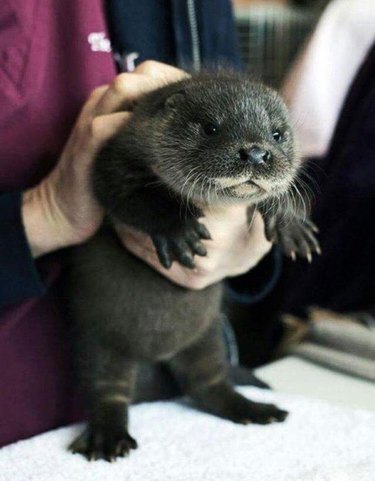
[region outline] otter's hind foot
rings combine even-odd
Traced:
[[[251,423],[264,425],[276,422],[282,422],[288,417],[288,412],[280,409],[276,406],[272,404],[256,403],[246,399],[247,402],[239,402],[231,406],[228,412],[228,419],[229,419],[236,423],[243,424],[251,424]]]
[[[117,457],[124,457],[128,455],[131,449],[137,449],[137,443],[124,428],[115,431],[102,428],[94,428],[89,426],[82,434],[75,439],[68,449],[73,453],[78,453],[84,456],[89,461],[94,460],[103,459],[109,462],[115,461]]]
[[[276,422],[282,422],[288,417],[288,412],[279,408],[272,404],[259,403],[251,401],[235,391],[232,386],[225,384],[219,384],[215,386],[209,386],[201,391],[196,393],[192,396],[204,410],[223,418],[239,424],[270,424]]]

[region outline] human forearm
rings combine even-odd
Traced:
[[[26,236],[28,240],[32,256],[35,258],[69,245],[76,243],[78,239],[72,227],[56,205],[56,199],[50,184],[44,182],[34,188],[25,191],[22,195],[22,199],[21,214]]]

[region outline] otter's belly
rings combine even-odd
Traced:
[[[200,291],[187,290],[173,284],[125,250],[109,235],[101,233],[88,243],[78,248],[74,256],[72,281],[76,286],[71,294],[74,298],[73,303],[73,312],[75,320],[85,332],[89,331],[98,337],[124,351],[132,357],[150,360],[160,360],[167,359],[194,342],[218,317],[221,295],[221,286],[217,284]]]
[[[198,339],[209,326],[217,320],[220,305],[221,289],[219,285],[209,287],[201,291],[193,291],[184,289],[174,285],[130,255],[126,266],[132,265],[135,269],[126,269],[127,273],[121,277],[121,287],[117,289],[118,303],[114,303],[108,321],[108,326],[113,337],[121,333],[121,345],[132,356],[150,360],[164,360],[169,358]]]

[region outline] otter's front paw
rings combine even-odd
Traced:
[[[274,242],[280,245],[284,254],[295,260],[297,255],[306,258],[310,263],[312,260],[312,253],[322,254],[316,235],[318,230],[314,223],[307,219],[294,219],[294,220],[284,225],[279,226],[275,225],[271,232],[267,232],[267,236]]]
[[[201,243],[202,238],[207,240],[211,238],[210,234],[204,225],[199,223],[196,219],[192,218],[187,220],[169,233],[153,235],[152,239],[155,246],[158,257],[162,265],[167,269],[171,267],[173,260],[177,260],[181,264],[186,267],[191,268],[195,268],[194,257],[195,254],[202,256],[207,254],[206,247]]]
[[[131,449],[137,449],[137,443],[124,428],[115,430],[111,429],[89,427],[69,446],[69,450],[75,453],[80,453],[90,461],[93,460],[103,459],[110,462],[115,461],[117,457],[123,457],[127,455]]]

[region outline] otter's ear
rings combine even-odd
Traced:
[[[164,107],[169,110],[175,110],[181,105],[185,98],[185,91],[181,90],[170,95],[165,101]]]

